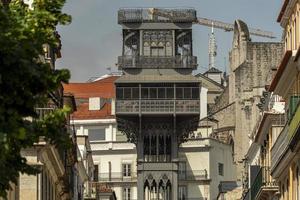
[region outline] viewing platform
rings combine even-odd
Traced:
[[[183,23],[191,23],[196,21],[197,19],[196,10],[191,8],[180,9],[176,8],[123,8],[118,11],[118,23],[120,24],[125,23],[129,23],[158,22],[162,22]]]

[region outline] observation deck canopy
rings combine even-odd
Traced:
[[[176,8],[123,8],[118,11],[118,22],[119,24],[128,23],[141,23],[145,22],[150,23],[191,23],[196,21],[197,19],[196,10],[191,8],[184,8],[180,9]]]

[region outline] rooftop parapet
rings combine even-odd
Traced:
[[[197,19],[196,10],[191,8],[185,8],[181,9],[175,8],[123,8],[118,11],[118,22],[119,24],[126,23],[141,23],[146,22],[150,23],[159,22],[183,23],[191,23],[196,21]]]

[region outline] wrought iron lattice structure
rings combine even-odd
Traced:
[[[165,200],[178,199],[178,180],[187,180],[188,176],[179,176],[178,147],[188,136],[192,132],[197,128],[200,114],[200,95],[201,89],[199,80],[191,75],[192,71],[197,65],[197,58],[193,56],[192,39],[192,24],[196,19],[196,11],[192,9],[163,9],[173,18],[159,17],[152,16],[148,9],[120,9],[118,15],[118,19],[123,28],[123,53],[118,59],[118,66],[125,74],[115,82],[116,88],[116,112],[118,127],[137,148],[137,170],[138,200],[154,199]],[[205,178],[207,173],[203,173],[200,178]]]

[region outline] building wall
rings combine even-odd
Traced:
[[[231,181],[235,179],[234,172],[234,165],[232,157],[232,152],[231,145],[225,144],[218,141],[214,139],[208,138],[204,138],[200,139],[194,139],[186,142],[182,144],[179,153],[179,161],[186,161],[186,171],[193,170],[195,175],[197,174],[197,171],[203,170],[207,170],[207,180],[203,181],[193,182],[189,182],[186,184],[188,193],[188,198],[194,198],[205,197],[208,199],[215,199],[217,196],[219,191],[218,188],[220,181]],[[219,175],[218,166],[219,163],[223,164],[223,175]]]
[[[231,145],[223,144],[215,140],[211,140],[212,150],[211,148],[210,161],[210,176],[212,180],[211,183],[210,194],[211,192],[211,199],[216,199],[219,192],[218,186],[221,180],[222,181],[231,181],[235,180],[235,166],[233,162]],[[224,170],[223,175],[219,175],[219,171],[218,167],[219,163],[223,164]]]
[[[284,36],[285,50],[296,50],[298,47],[299,49],[300,41],[300,2],[296,0],[296,4],[291,8],[291,14],[288,18],[286,22],[285,26],[283,26],[284,30]]]
[[[243,165],[242,161],[248,150],[250,141],[249,138],[257,122],[259,111],[256,105],[260,100],[260,97],[266,85],[270,84],[272,77],[273,69],[276,69],[281,59],[283,48],[283,43],[277,43],[251,42],[247,26],[244,22],[239,20],[235,22],[235,26],[233,42],[229,57],[230,57],[230,65],[229,82],[228,107],[224,106],[225,109],[220,108],[220,112],[216,111],[214,118],[219,121],[218,128],[235,125],[235,132],[233,137],[234,141],[234,159],[237,165],[236,177],[240,182],[242,179]],[[220,101],[221,104],[227,101]]]

